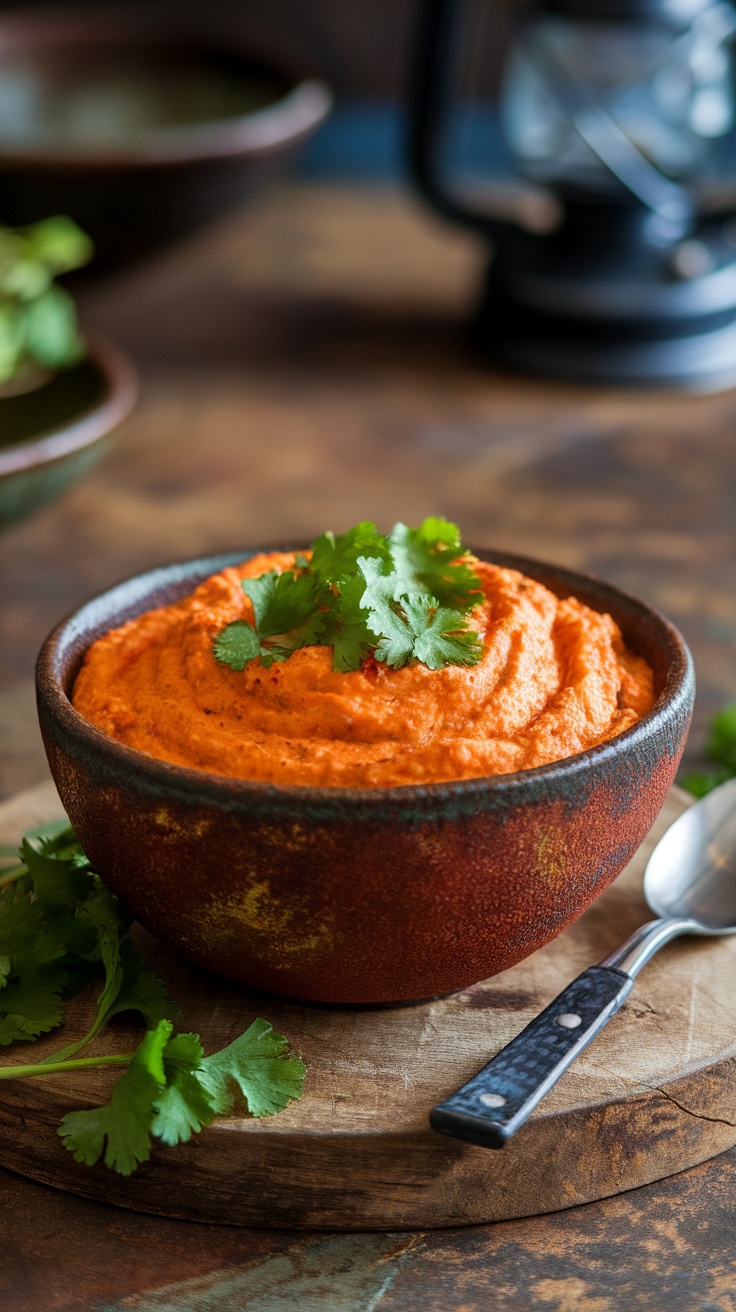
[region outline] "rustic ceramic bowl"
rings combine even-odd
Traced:
[[[631,649],[647,658],[654,670],[657,700],[653,710],[630,730],[600,746],[544,768],[466,781],[366,790],[284,787],[245,782],[163,763],[111,739],[76,712],[68,699],[85,650],[100,634],[153,607],[182,598],[213,572],[247,557],[245,552],[164,567],[123,583],[90,602],[51,633],[40,655],[37,674],[40,721],[51,770],[67,812],[92,863],[141,923],[203,967],[249,986],[305,1000],[339,1003],[389,1003],[453,992],[514,965],[559,933],[616,877],[646,836],[673,781],[687,732],[694,693],[692,662],[684,640],[668,621],[639,601],[591,577],[499,552],[478,554],[537,578],[559,596],[573,595],[616,618]]]
[[[0,528],[22,519],[58,495],[79,478],[104,454],[110,444],[112,432],[131,410],[138,394],[134,367],[116,347],[100,338],[90,340],[88,357],[71,368],[60,371],[36,389],[11,396],[0,396]]]
[[[70,214],[93,239],[96,252],[92,273],[125,265],[177,241],[252,196],[267,179],[281,171],[330,112],[332,93],[284,36],[208,12],[205,19],[170,11],[100,12],[100,5],[81,11],[12,12],[0,14],[0,84],[4,89],[0,117],[0,211],[6,224],[21,225],[58,213]],[[172,121],[157,122],[157,104],[145,105],[168,84]],[[126,130],[117,135],[102,131],[113,114]],[[221,83],[223,104],[200,105],[201,96],[211,97]]]

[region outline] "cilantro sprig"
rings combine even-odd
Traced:
[[[463,545],[457,525],[433,516],[414,529],[398,522],[387,538],[368,520],[339,536],[326,531],[313,544],[310,557],[297,556],[293,568],[282,573],[272,570],[256,578],[244,578],[241,587],[252,603],[255,623],[237,619],[221,630],[212,646],[215,659],[239,672],[256,659],[265,667],[287,660],[297,649],[317,645],[333,646],[333,668],[339,672],[355,671],[368,654],[396,669],[417,661],[436,671],[449,665],[472,666],[482,658],[483,644],[479,633],[468,629],[468,618],[483,598],[481,582]]]
[[[715,768],[709,770],[688,772],[680,780],[681,786],[698,798],[704,797],[717,786],[731,778],[736,777],[736,702],[731,702],[713,717],[705,750],[705,755]]]
[[[168,1145],[182,1144],[219,1116],[239,1107],[258,1117],[278,1113],[301,1094],[305,1073],[303,1062],[288,1053],[288,1041],[261,1018],[225,1049],[206,1057],[199,1035],[174,1032],[175,1005],[169,999],[163,984],[128,939],[130,921],[117,898],[107,889],[92,868],[68,823],[62,822],[26,833],[20,849],[0,848],[0,1044],[30,1042],[62,1024],[65,1000],[101,974],[103,978],[93,1023],[86,1034],[41,1061],[24,1065],[0,1066],[0,1080],[108,1066],[125,1066],[104,1106],[66,1114],[58,1131],[77,1161],[91,1166],[102,1159],[107,1166],[126,1176],[150,1156],[152,1137]],[[147,1029],[135,1052],[85,1057],[78,1056],[116,1014],[137,1012]]]
[[[0,228],[0,385],[20,375],[34,364],[53,370],[68,367],[84,357],[85,347],[78,327],[75,305],[67,291],[54,282],[55,276],[75,270],[89,262],[93,253],[92,243],[70,218],[58,216],[21,228]]]

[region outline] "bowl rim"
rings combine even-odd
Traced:
[[[259,110],[207,121],[151,130],[129,145],[82,148],[20,144],[15,148],[0,140],[0,165],[38,171],[68,169],[81,173],[110,169],[154,169],[233,158],[266,156],[288,144],[296,144],[314,131],[330,112],[334,98],[331,88],[313,71],[303,54],[277,35],[253,23],[216,21],[208,26],[190,17],[175,21],[171,13],[131,14],[116,8],[105,14],[81,9],[68,11],[39,10],[34,13],[15,11],[0,12],[0,54],[31,45],[83,48],[101,41],[129,42],[154,49],[175,43],[180,49],[239,56],[286,83],[282,95]]]
[[[663,648],[671,652],[665,683],[651,710],[626,731],[582,752],[545,765],[509,773],[424,783],[360,788],[320,785],[283,785],[245,780],[167,762],[117,741],[86,719],[72,704],[54,670],[58,649],[75,625],[83,621],[86,612],[113,598],[116,592],[133,584],[150,585],[136,614],[157,608],[144,602],[154,589],[175,581],[202,580],[215,572],[265,550],[304,550],[303,546],[254,547],[176,562],[133,575],[100,592],[56,625],[42,646],[36,668],[38,701],[73,738],[105,753],[109,762],[127,775],[132,771],[142,782],[159,786],[152,789],[200,801],[274,803],[285,810],[294,806],[359,811],[411,809],[423,813],[440,803],[472,804],[473,799],[528,790],[535,792],[552,782],[573,781],[629,751],[635,752],[682,710],[691,711],[694,688],[694,665],[688,645],[674,624],[653,607],[632,594],[593,575],[505,551],[470,547],[479,557],[507,567],[545,571],[610,592],[660,630]]]
[[[105,381],[105,392],[101,400],[69,422],[31,437],[0,448],[0,478],[24,472],[66,457],[94,443],[117,427],[130,413],[138,399],[138,382],[136,370],[130,359],[111,342],[94,333],[86,338],[88,349],[85,359],[95,365]]]

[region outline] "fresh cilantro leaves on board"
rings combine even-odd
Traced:
[[[216,1112],[211,1098],[200,1076],[204,1052],[198,1034],[180,1033],[169,1039],[164,1050],[165,1087],[159,1090],[153,1104],[154,1116],[151,1133],[170,1146],[189,1141],[193,1133],[197,1133],[214,1119]]]
[[[150,1157],[151,1125],[154,1114],[154,1102],[166,1082],[163,1060],[164,1049],[174,1027],[164,1019],[154,1030],[147,1032],[125,1071],[117,1080],[108,1103],[96,1109],[68,1113],[63,1117],[58,1131],[65,1145],[74,1154],[75,1160],[89,1166],[93,1165],[103,1156],[104,1164],[124,1175],[129,1175]]]
[[[288,1041],[261,1018],[224,1050],[206,1057],[199,1035],[175,1032],[171,1017],[176,1011],[163,985],[128,939],[130,922],[117,898],[107,889],[92,868],[67,821],[27,833],[19,849],[0,848],[0,1044],[33,1040],[62,1024],[64,1000],[100,974],[104,977],[94,1020],[86,1034],[38,1063],[0,1067],[0,1080],[111,1065],[125,1065],[105,1106],[66,1114],[58,1131],[77,1161],[92,1166],[102,1158],[105,1165],[127,1176],[150,1157],[152,1135],[169,1146],[184,1142],[238,1102],[254,1117],[275,1114],[301,1095],[305,1073],[303,1062],[288,1053]],[[148,1029],[135,1053],[82,1057],[77,1056],[104,1028],[112,1017],[123,1012],[138,1013]]]
[[[287,1056],[288,1042],[264,1020],[255,1020],[246,1033],[222,1050],[206,1058],[198,1035],[173,1033],[172,1023],[164,1019],[146,1034],[123,1075],[116,1082],[109,1102],[100,1108],[66,1114],[58,1131],[77,1161],[93,1166],[102,1156],[105,1165],[127,1176],[150,1156],[152,1135],[171,1147],[187,1141],[218,1115],[231,1112],[239,1100],[251,1115],[260,1117],[275,1114],[301,1095],[306,1068],[299,1059]]]
[[[212,647],[215,659],[240,672],[252,660],[259,659],[266,668],[306,646],[325,645],[333,646],[333,668],[341,673],[356,670],[368,654],[396,669],[416,660],[437,671],[448,665],[470,666],[479,662],[484,648],[479,634],[467,629],[468,618],[482,599],[482,587],[456,525],[433,516],[414,529],[398,522],[387,538],[368,520],[339,536],[327,531],[314,542],[310,558],[297,557],[293,568],[280,574],[274,570],[254,579],[243,579],[242,588],[253,604],[255,625],[238,619],[219,632]]]
[[[715,767],[713,770],[689,772],[680,779],[680,785],[698,798],[706,796],[714,788],[731,778],[736,777],[736,702],[732,702],[715,715],[711,723],[705,754]]]
[[[252,1023],[248,1030],[219,1052],[204,1059],[197,1073],[198,1079],[210,1095],[214,1109],[219,1114],[228,1114],[239,1101],[244,1103],[252,1116],[261,1117],[272,1115],[283,1109],[301,1094],[305,1071],[301,1060],[287,1055],[288,1041],[273,1030],[268,1022],[259,1018]]]

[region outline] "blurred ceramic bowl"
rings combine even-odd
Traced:
[[[672,784],[688,728],[695,691],[691,658],[683,639],[669,622],[642,602],[592,577],[503,553],[479,551],[481,557],[525,572],[561,596],[574,596],[617,619],[629,648],[647,659],[655,672],[656,705],[635,726],[605,744],[554,764],[514,774],[419,786],[363,789],[280,787],[242,781],[170,765],[121,744],[94,727],[73,708],[69,697],[85,650],[98,636],[149,609],[181,599],[212,573],[253,553],[246,552],[174,565],[130,579],[91,601],[52,633],[40,654],[37,676],[40,721],[51,770],[72,824],[95,868],[147,928],[205,968],[248,986],[300,999],[336,1003],[388,1003],[451,993],[512,966],[558,934],[618,875],[647,834]]]
[[[6,225],[22,225],[56,213],[70,214],[93,239],[97,253],[92,270],[119,266],[170,244],[249,196],[276,170],[281,168],[328,114],[332,98],[329,89],[280,41],[239,25],[224,28],[215,21],[193,27],[186,18],[120,14],[110,17],[92,11],[75,14],[0,14],[0,212]]]
[[[0,528],[20,520],[57,496],[78,479],[105,453],[111,442],[111,434],[132,409],[138,393],[134,367],[118,349],[102,338],[91,338],[88,356],[77,365],[40,380],[40,384],[12,394],[0,391]]]

